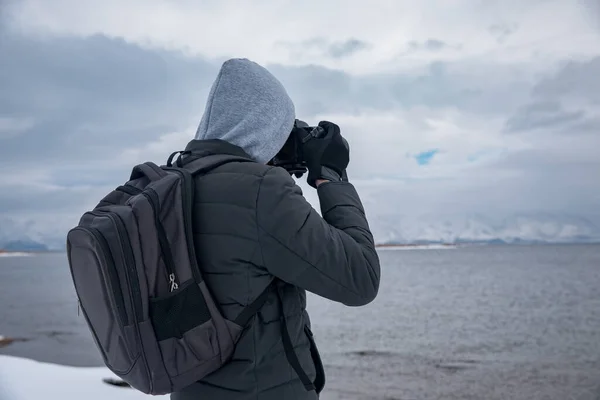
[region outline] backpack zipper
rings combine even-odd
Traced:
[[[174,172],[181,176],[183,183],[181,187],[182,189],[183,203],[183,217],[185,229],[186,244],[188,249],[188,253],[190,257],[190,261],[192,265],[192,274],[197,284],[203,281],[195,254],[196,254],[193,241],[192,215],[194,191],[193,177],[190,172],[184,169],[180,169],[173,167],[166,167],[163,169]]]
[[[142,193],[148,200],[153,210],[156,228],[163,258],[168,274],[169,291],[172,292],[178,289],[179,285],[176,278],[175,265],[169,242],[165,231],[159,216],[159,198],[157,193],[151,188],[149,188],[142,192]]]

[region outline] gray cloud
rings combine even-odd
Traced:
[[[0,152],[0,166],[30,166],[42,160],[49,166],[52,180],[65,180],[64,175],[76,182],[102,184],[113,181],[123,170],[104,161],[115,156],[119,149],[138,147],[169,131],[185,129],[198,122],[203,110],[205,97],[218,69],[218,65],[199,58],[189,58],[175,52],[143,49],[120,40],[97,36],[85,39],[68,38],[37,40],[10,35],[0,44],[3,57],[0,62],[0,118],[11,123],[14,128],[19,120],[21,128],[3,136]],[[452,106],[482,112],[498,112],[518,94],[521,85],[506,83],[497,87],[510,95],[504,103],[497,101],[504,96],[496,90],[484,91],[478,86],[483,83],[443,63],[435,63],[417,75],[396,74],[356,76],[317,66],[290,67],[275,65],[268,66],[283,82],[296,103],[298,116],[303,118],[320,113],[359,113],[366,109],[393,110],[397,108]]]
[[[38,40],[0,32],[0,125],[0,232],[10,224],[28,232],[43,232],[49,237],[75,223],[80,212],[94,205],[105,192],[125,179],[131,165],[115,164],[115,158],[122,149],[143,147],[167,132],[184,129],[197,123],[203,111],[205,97],[219,67],[218,63],[169,51],[145,50],[121,40],[97,36],[85,39],[61,38]],[[596,61],[567,64],[556,74],[538,83],[533,91],[527,78],[517,78],[523,67],[491,64],[433,63],[417,72],[357,76],[314,65],[297,66],[267,65],[269,69],[283,82],[296,104],[299,118],[337,113],[358,114],[379,111],[411,110],[406,117],[412,125],[427,128],[428,110],[443,109],[497,119],[512,115],[506,125],[516,129],[530,129],[548,122],[557,123],[597,97],[592,79],[598,67]],[[597,193],[590,183],[597,178],[598,165],[555,156],[550,160],[538,157],[549,149],[541,148],[481,167],[481,174],[464,172],[458,178],[439,181],[410,182],[406,185],[387,185],[371,196],[368,187],[363,187],[366,202],[378,205],[391,189],[402,202],[402,208],[391,198],[384,207],[392,212],[398,209],[451,209],[457,212],[469,208],[504,207],[508,210],[533,209],[544,201],[537,192],[553,199],[549,211],[571,207],[589,211]],[[340,56],[363,49],[362,42],[345,41],[337,44]],[[571,114],[572,129],[593,129],[594,117],[577,120]],[[332,43],[315,39],[314,47],[328,52]],[[503,178],[500,171],[513,171],[524,179]],[[577,179],[565,175],[560,163],[578,167],[567,168]],[[571,183],[577,186],[575,190],[559,195]],[[399,171],[383,171],[382,174],[398,175]],[[592,142],[586,142],[585,148],[592,148]],[[165,155],[175,149],[165,148]]]
[[[177,53],[155,51],[149,52],[120,40],[97,36],[86,39],[31,40],[13,35],[4,37],[0,44],[0,85],[3,89],[0,93],[0,118],[30,121],[30,126],[3,140],[0,149],[0,165],[9,160],[26,162],[43,155],[44,159],[60,164],[68,160],[89,160],[99,155],[113,153],[116,145],[127,147],[155,137],[160,133],[182,127],[191,119],[200,117],[205,94],[217,71],[216,66],[199,58],[188,59]],[[11,160],[13,154],[21,154],[16,160]]]
[[[501,114],[513,111],[516,105],[528,98],[529,86],[523,80],[517,79],[510,69],[503,70],[491,65],[486,67],[486,74],[482,74],[483,67],[475,66],[471,67],[435,61],[416,74],[391,73],[374,75],[354,76],[340,71],[313,65],[305,66],[290,66],[272,65],[268,66],[282,81],[297,104],[297,111],[302,114],[340,112],[355,113],[362,108],[382,110],[392,110],[397,107],[437,107],[452,106],[463,110],[486,114]]]
[[[600,131],[600,115],[590,115],[586,110],[592,110],[597,109],[600,102],[600,56],[586,61],[567,62],[553,75],[545,77],[534,85],[531,92],[532,101],[528,104],[519,108],[506,122],[506,132],[518,132],[537,129],[556,130],[566,133],[587,133]],[[567,109],[563,104],[572,105]]]
[[[411,41],[408,43],[409,49],[414,51],[418,50],[422,50],[433,51],[433,52],[441,50],[448,48],[455,48],[458,46],[452,46],[445,42],[441,40],[437,39],[429,39],[423,42]]]
[[[578,132],[586,134],[594,134],[600,136],[600,117],[591,117],[574,124],[572,127],[572,132]]]
[[[600,56],[584,61],[569,61],[553,76],[545,78],[535,85],[533,92],[536,97],[553,99],[570,98],[587,101],[595,104],[600,104],[600,63]]]
[[[498,43],[502,43],[506,41],[508,37],[515,33],[518,29],[518,24],[514,23],[496,23],[498,24],[493,24],[488,28],[488,32],[495,37]]]
[[[10,154],[22,153],[24,162],[42,152],[56,163],[62,163],[66,159],[90,159],[92,153],[99,155],[114,149],[113,137],[122,146],[131,146],[170,130],[182,129],[200,118],[208,89],[218,69],[218,65],[199,58],[188,58],[179,53],[155,50],[148,51],[120,40],[97,36],[86,39],[69,38],[34,40],[12,35],[0,42],[0,50],[4,56],[0,60],[0,118],[32,121],[32,127],[4,140],[0,150],[0,165]],[[454,65],[434,63],[417,75],[392,74],[356,76],[318,66],[293,67],[274,65],[268,67],[283,81],[296,103],[299,115],[340,112],[354,113],[363,108],[391,110],[399,106],[406,107],[425,106],[429,107],[450,106],[481,113],[502,113],[514,107],[527,92],[527,87],[520,81],[513,78],[510,70],[487,68],[485,75],[476,76],[480,68],[465,71]]]
[[[343,42],[337,42],[333,43],[328,46],[328,51],[331,57],[336,58],[342,58],[353,54],[361,50],[369,48],[369,44],[363,41],[353,38],[347,40]]]
[[[600,201],[600,186],[591,182],[600,182],[600,160],[594,160],[589,157],[584,157],[585,149],[570,149],[564,152],[556,151],[556,145],[552,138],[548,138],[548,144],[539,144],[538,148],[517,152],[488,165],[480,172],[489,173],[500,170],[514,173],[514,177],[494,183],[500,190],[505,191],[504,195],[498,194],[498,198],[505,200],[510,208],[524,210],[554,212],[559,210],[564,214],[580,214],[600,223],[600,213],[597,206]],[[568,142],[561,142],[564,147],[568,146]],[[594,145],[592,141],[587,141],[588,145]]]
[[[597,25],[600,30],[600,2],[597,0],[580,0],[581,5],[587,10],[586,15],[588,15],[593,22],[597,24]]]
[[[298,56],[307,51],[317,51],[323,56],[339,59],[350,56],[356,53],[367,49],[371,47],[369,43],[355,38],[351,38],[341,41],[330,41],[323,37],[315,37],[299,42],[280,42],[276,43],[276,46],[283,47],[290,51],[293,56],[298,55]]]
[[[120,40],[97,36],[86,39],[69,38],[36,40],[11,35],[1,42],[0,77],[0,118],[30,122],[16,133],[5,135],[0,148],[0,164],[28,164],[41,158],[64,171],[74,168],[79,176],[76,180],[84,182],[88,179],[100,184],[109,181],[116,172],[102,161],[115,154],[115,149],[133,147],[156,139],[160,134],[186,128],[200,119],[205,98],[219,65],[197,58],[189,58],[175,52],[143,49]],[[371,109],[390,111],[397,108],[432,107],[451,107],[483,115],[498,116],[511,112],[528,97],[529,87],[525,81],[515,79],[511,68],[469,66],[437,62],[415,74],[398,73],[356,76],[314,65],[293,67],[277,65],[267,66],[283,82],[296,104],[298,116],[304,118],[314,114],[343,113],[355,114]],[[94,172],[101,167],[107,169],[102,175]]]
[[[551,128],[559,128],[577,122],[581,122],[586,114],[582,111],[569,111],[564,109],[560,103],[551,101],[542,101],[522,107],[511,117],[506,121],[506,130],[509,132],[518,132],[536,129]]]

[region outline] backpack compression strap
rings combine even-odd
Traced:
[[[293,346],[287,326],[287,319],[283,307],[283,286],[281,283],[277,288],[277,296],[282,311],[281,322],[281,333],[284,350],[288,361],[297,374],[307,391],[316,390],[314,383],[310,379],[302,367]]]
[[[284,350],[288,361],[297,374],[307,391],[316,390],[315,384],[310,379],[302,367],[293,346],[287,326],[287,320],[283,308],[283,285],[276,277],[263,292],[249,305],[241,312],[234,322],[241,326],[246,326],[250,319],[256,314],[266,301],[269,295],[275,292],[279,302],[282,313],[280,322],[282,339]]]

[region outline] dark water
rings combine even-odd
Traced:
[[[328,383],[324,399],[383,399],[572,400],[600,400],[600,245],[514,246],[480,247],[446,250],[384,251],[380,253],[382,264],[382,283],[379,297],[370,305],[360,308],[349,308],[315,297],[309,297],[309,309],[327,372]],[[28,258],[0,258],[0,334],[31,339],[0,349],[1,353],[78,366],[102,365],[82,318],[78,313],[64,254],[54,254]]]

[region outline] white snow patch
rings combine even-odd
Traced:
[[[159,399],[168,399],[170,395],[160,396],[150,396],[129,387],[120,387],[112,386],[103,382],[103,378],[118,379],[107,367],[94,367],[90,368],[65,366],[40,362],[29,359],[0,355],[0,399],[23,400],[45,399],[76,400],[129,400],[154,398]]]
[[[16,257],[33,256],[33,254],[32,253],[20,252],[1,252],[0,255],[0,257]]]

